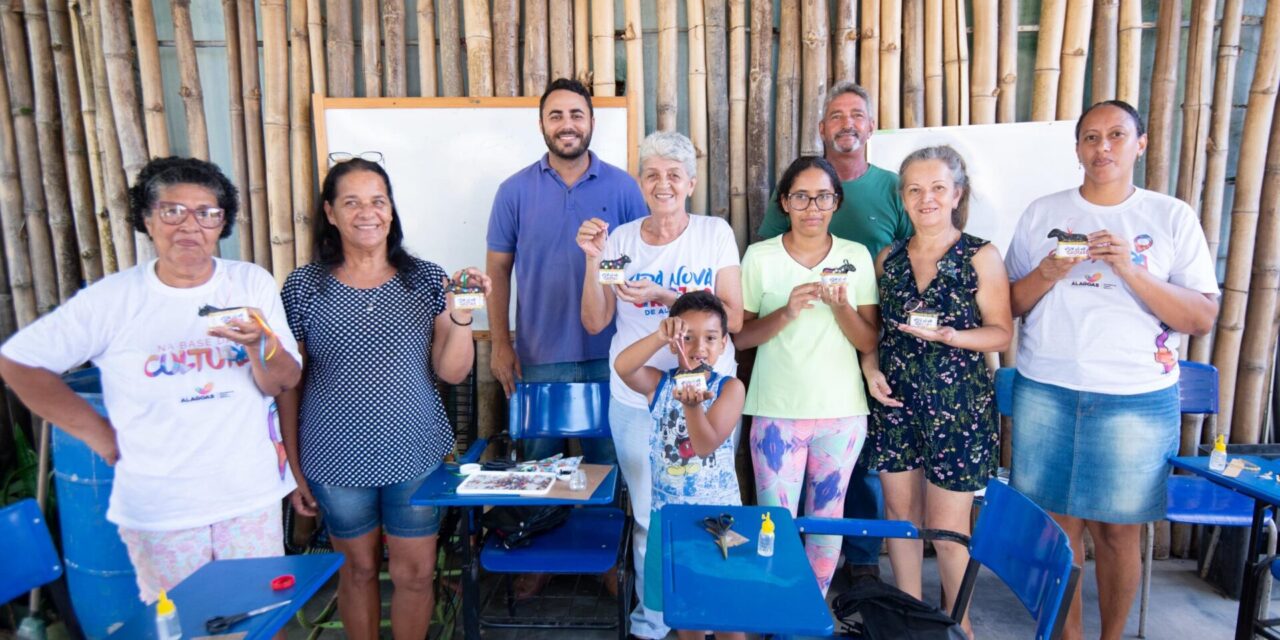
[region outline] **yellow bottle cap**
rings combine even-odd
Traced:
[[[762,515],[762,520],[761,533],[766,533],[770,534],[774,533],[775,526],[769,514],[767,513]]]
[[[175,612],[176,608],[173,602],[167,597],[167,593],[162,589],[159,593],[159,600],[156,607],[156,616],[172,615]]]
[[[1226,449],[1225,434],[1218,434],[1216,437],[1214,447],[1214,451],[1220,451],[1225,453]]]

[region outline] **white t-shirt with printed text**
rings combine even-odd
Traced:
[[[1177,382],[1180,338],[1150,311],[1104,261],[1086,260],[1078,264],[1043,296],[1024,318],[1016,358],[1018,372],[1032,380],[1085,392],[1131,395],[1163,389]],[[1075,188],[1040,198],[1031,203],[1018,222],[1005,262],[1012,282],[1032,274],[1044,257],[1056,248],[1057,239],[1047,236],[1053,229],[1086,234],[1106,229],[1130,241],[1132,261],[1160,280],[1206,294],[1219,294],[1216,275],[1203,232],[1191,209],[1179,199],[1138,188],[1123,204],[1102,207],[1086,201]]]
[[[194,288],[173,288],[162,283],[155,274],[155,261],[114,274],[88,287],[4,343],[0,353],[19,363],[60,373],[91,360],[100,369],[104,401],[120,450],[106,519],[128,529],[168,531],[204,526],[266,508],[292,491],[296,484],[285,462],[275,401],[255,386],[246,347],[207,334],[207,319],[198,315],[200,307],[257,307],[279,339],[280,349],[267,364],[291,357],[299,361],[296,341],[289,330],[274,277],[253,263],[215,259],[214,274],[208,282]]]
[[[682,293],[704,289],[714,294],[719,271],[727,267],[736,267],[740,264],[736,241],[731,227],[723,219],[704,215],[690,215],[689,225],[675,240],[665,245],[655,246],[644,242],[641,235],[642,219],[624,224],[610,231],[604,255],[604,259],[616,259],[625,254],[631,259],[624,269],[627,280],[634,281],[648,279],[663,287]],[[625,348],[657,330],[659,323],[670,314],[667,306],[657,302],[636,305],[618,299],[616,303],[616,332],[611,343],[609,356],[612,398],[627,406],[648,410],[648,403],[645,397],[626,386],[613,368],[613,362]],[[713,369],[724,376],[735,376],[737,368],[734,348],[731,339]],[[678,367],[677,357],[667,349],[662,349],[648,361],[646,365],[665,371]]]

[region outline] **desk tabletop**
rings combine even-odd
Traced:
[[[616,465],[609,465],[606,473],[594,492],[588,497],[577,499],[549,495],[545,496],[494,495],[478,494],[458,495],[456,489],[464,478],[445,465],[441,465],[431,473],[410,499],[410,504],[424,506],[468,507],[495,506],[595,505],[604,505],[612,503],[616,494],[618,470]],[[584,465],[595,467],[600,465]]]
[[[673,628],[828,636],[834,632],[834,619],[812,572],[793,518],[784,507],[742,507],[694,505],[668,505],[662,509],[663,601],[665,623]],[[730,549],[726,560],[710,534],[703,527],[703,518],[729,512],[735,519],[734,530],[748,538],[748,542]],[[775,554],[771,557],[757,556],[757,541],[762,515],[767,511],[775,524]]]
[[[1257,466],[1258,470],[1245,470],[1235,477],[1229,477],[1220,472],[1208,470],[1209,456],[1181,456],[1170,458],[1169,462],[1172,466],[1206,478],[1213,482],[1258,500],[1280,506],[1280,460],[1271,460],[1253,455],[1234,456],[1229,454],[1228,460],[1240,458]],[[1270,477],[1262,478],[1270,472]]]
[[[219,560],[206,564],[172,590],[169,595],[176,605],[184,638],[193,639],[210,636],[205,627],[206,620],[215,616],[236,614],[287,600],[290,604],[248,619],[236,625],[222,635],[246,634],[245,640],[269,639],[290,620],[337,570],[343,561],[343,555],[332,553],[249,559]],[[149,640],[157,637],[155,622],[155,606],[153,602],[112,633],[109,637],[130,640]],[[294,587],[274,592],[270,586],[271,579],[284,574],[292,574],[296,581]]]

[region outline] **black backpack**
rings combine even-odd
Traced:
[[[486,512],[481,519],[482,524],[504,549],[513,549],[528,545],[533,537],[557,527],[564,523],[569,516],[571,507],[563,506],[518,506],[514,507],[495,507]]]
[[[876,578],[865,577],[855,581],[849,589],[836,598],[832,610],[844,625],[841,636],[871,640],[968,640],[960,625],[947,614]]]

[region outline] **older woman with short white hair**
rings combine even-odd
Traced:
[[[617,317],[616,330],[610,349],[611,363],[624,348],[656,330],[660,321],[668,316],[668,307],[683,293],[699,289],[713,292],[725,306],[730,332],[738,332],[743,321],[739,253],[732,229],[722,218],[689,214],[685,205],[697,182],[695,150],[688,137],[675,132],[654,132],[640,144],[640,186],[651,215],[611,230],[598,217],[583,222],[576,238],[585,255],[586,269],[582,301],[582,323],[589,332],[599,333]],[[643,593],[643,570],[651,497],[649,442],[652,420],[645,397],[629,389],[611,368],[610,424],[621,470],[628,487],[636,523],[634,541],[637,593]],[[659,614],[640,605],[632,615],[632,635],[658,639],[668,634]],[[630,260],[624,265],[625,281],[615,286],[600,283],[601,260],[615,260],[625,256]],[[737,369],[732,342],[713,368],[722,375],[734,375]],[[666,371],[676,366],[676,358],[664,349],[646,364]],[[673,460],[672,472],[690,473],[690,468]]]

